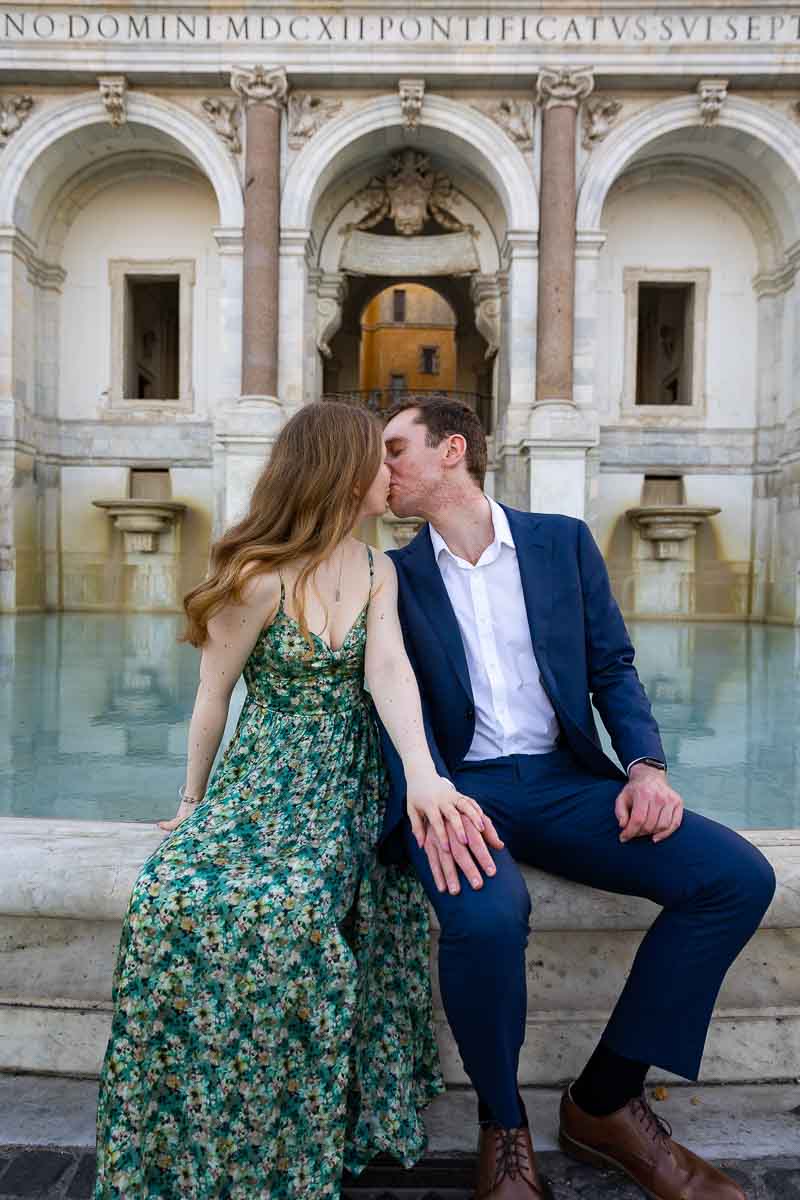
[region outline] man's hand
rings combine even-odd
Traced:
[[[407,777],[407,809],[415,840],[425,851],[437,889],[455,894],[460,891],[459,866],[474,889],[484,886],[481,871],[494,876],[496,869],[488,847],[499,849],[505,848],[492,822],[473,799],[458,792],[448,780],[435,776],[435,782]]]
[[[451,848],[443,850],[430,827],[427,832],[423,844],[437,889],[441,892],[448,891],[452,896],[460,893],[459,867],[463,872],[473,889],[480,890],[483,886],[483,873],[492,877],[497,871],[488,848],[503,849],[504,845],[490,820],[483,814],[484,828],[479,832],[469,817],[465,817],[464,826],[468,841],[464,844],[451,838]]]
[[[646,763],[636,763],[631,767],[629,781],[618,795],[615,804],[615,811],[621,831],[620,841],[626,842],[634,838],[652,835],[653,843],[665,840],[680,826],[683,815],[683,800],[667,783],[665,772]]]

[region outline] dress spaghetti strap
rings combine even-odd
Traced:
[[[370,580],[369,598],[371,599],[374,577],[374,565],[372,549],[369,545],[366,546],[367,551],[369,568]]]

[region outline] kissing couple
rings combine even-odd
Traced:
[[[687,809],[668,782],[666,758],[600,551],[584,521],[519,511],[497,503],[483,491],[488,449],[481,424],[470,408],[443,398],[394,410],[384,428],[362,408],[330,402],[309,404],[281,430],[243,518],[213,546],[209,577],[185,597],[186,639],[201,650],[199,686],[189,729],[186,775],[176,816],[159,824],[169,834],[140,869],[123,927],[114,977],[114,1017],[101,1077],[95,1200],[317,1200],[339,1197],[343,1170],[357,1174],[380,1152],[412,1166],[426,1149],[422,1110],[443,1089],[434,1035],[429,968],[429,901],[440,921],[439,976],[445,1013],[478,1101],[477,1200],[542,1200],[552,1193],[539,1171],[517,1077],[526,1024],[525,956],[531,906],[520,863],[603,890],[650,899],[660,905],[597,1047],[561,1099],[559,1144],[576,1159],[625,1171],[653,1200],[745,1200],[737,1184],[677,1142],[646,1100],[645,1079],[651,1065],[696,1080],[713,1006],[727,969],[756,930],[774,894],[775,876],[764,855],[734,831]],[[395,515],[426,521],[409,545],[385,555],[355,538],[360,522],[384,514],[388,502]],[[234,686],[242,673],[248,690],[237,728],[212,774]],[[601,750],[591,705],[610,734],[621,768]]]

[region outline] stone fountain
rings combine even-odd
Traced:
[[[93,505],[106,511],[117,529],[122,532],[125,553],[152,553],[158,550],[160,534],[166,532],[185,512],[186,504],[164,500],[127,498],[127,499],[93,500]]]
[[[641,540],[635,568],[636,615],[669,616],[690,616],[695,610],[695,540],[698,529],[722,509],[714,506],[699,506],[686,504],[682,477],[645,478],[642,491],[642,505],[626,510],[626,516],[638,530]]]
[[[121,608],[131,611],[175,611],[180,609],[180,521],[187,508],[185,504],[161,498],[117,498],[92,500],[93,505],[104,510],[122,536],[123,565],[120,573],[117,600]]]

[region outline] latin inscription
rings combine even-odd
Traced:
[[[643,45],[661,47],[707,44],[791,45],[800,42],[800,13],[790,12],[682,13],[557,14],[422,12],[396,13],[242,12],[204,14],[175,12],[75,11],[37,9],[0,9],[0,42],[106,43],[317,44],[379,44],[524,45],[567,49],[573,46]]]

